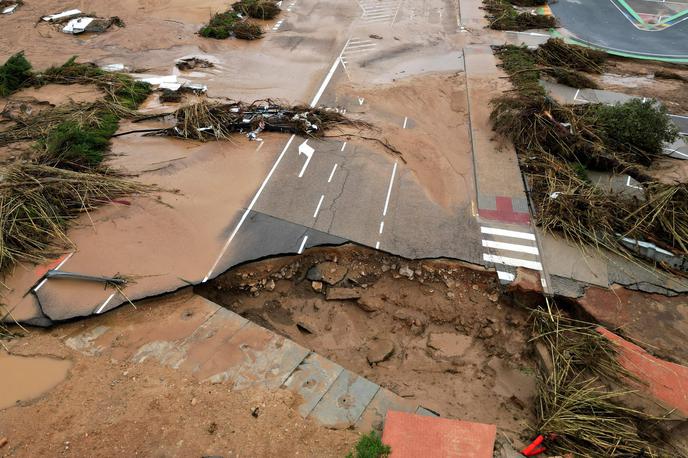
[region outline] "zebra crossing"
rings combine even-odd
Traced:
[[[365,23],[393,23],[396,18],[400,7],[403,0],[359,0],[359,5],[363,11],[361,21]]]
[[[342,52],[341,57],[341,61],[346,69],[347,64],[358,59],[371,52],[377,47],[377,43],[373,40],[365,38],[358,38],[354,37],[349,40]]]
[[[547,288],[546,281],[543,274],[543,269],[535,235],[531,232],[520,230],[512,230],[513,225],[500,227],[496,225],[489,226],[483,225],[481,229],[481,235],[483,251],[483,261],[494,265],[500,281],[505,284],[514,281],[517,267],[522,267],[537,271],[541,274],[542,288]],[[519,229],[525,227],[519,225]]]

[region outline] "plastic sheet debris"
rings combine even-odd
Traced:
[[[62,30],[64,33],[71,34],[77,34],[84,33],[89,25],[95,20],[95,18],[89,17],[82,17],[70,20],[67,24]]]
[[[19,5],[17,4],[13,4],[2,9],[2,14],[12,14],[16,10]]]
[[[69,19],[73,18],[82,14],[81,10],[73,9],[62,12],[42,17],[42,20],[48,22],[55,22]]]
[[[116,63],[112,64],[108,64],[101,67],[102,70],[109,72],[121,72],[125,70],[125,66],[123,64],[119,63]]]

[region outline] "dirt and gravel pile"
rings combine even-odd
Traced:
[[[412,262],[363,248],[346,247],[338,249],[311,249],[302,256],[272,259],[234,270],[197,289],[199,293],[261,325],[280,333],[395,392],[447,417],[497,424],[504,431],[514,435],[522,433],[533,420],[531,402],[534,392],[534,365],[528,354],[528,312],[508,305],[500,297],[496,278],[492,273],[472,269],[459,262],[439,261]]]

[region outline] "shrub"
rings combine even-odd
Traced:
[[[236,13],[227,11],[229,12],[218,13],[213,16],[207,25],[200,30],[200,35],[207,38],[220,39],[225,39],[230,37],[232,33],[234,25],[240,20]]]
[[[376,431],[372,431],[369,433],[361,436],[356,444],[353,452],[348,454],[346,458],[383,458],[388,456],[391,451],[390,447],[382,443],[380,435]]]
[[[233,4],[232,7],[234,11],[253,18],[267,20],[275,18],[282,11],[274,0],[242,0]]]
[[[118,127],[118,118],[110,113],[101,113],[92,124],[81,123],[74,120],[70,120],[62,122],[49,132],[46,138],[42,143],[44,150],[41,158],[44,163],[48,163],[53,166],[71,170],[91,169],[97,167],[103,160],[110,144],[110,138],[116,131]]]
[[[241,39],[250,40],[257,39],[262,37],[263,32],[260,26],[256,24],[249,22],[244,21],[236,23],[233,31],[236,38]]]
[[[515,9],[512,4],[505,0],[484,0],[484,8],[488,13],[488,18],[490,22],[490,28],[497,30],[514,30],[519,31],[536,28],[541,28],[545,29],[550,28],[557,27],[557,21],[553,16],[532,14],[530,12],[522,13]]]
[[[0,96],[4,97],[13,93],[22,87],[32,76],[31,65],[25,57],[22,51],[8,58],[4,65],[0,66]]]
[[[667,108],[653,100],[632,99],[626,103],[614,105],[598,105],[590,106],[585,115],[593,125],[600,128],[605,142],[611,146],[633,154],[638,162],[648,166],[652,157],[662,153],[664,142],[674,142],[678,135],[678,130],[669,118]]]
[[[584,89],[588,88],[595,89],[599,88],[598,84],[588,76],[580,72],[563,68],[556,67],[546,71],[547,73],[553,76],[558,83],[571,87],[579,89]]]

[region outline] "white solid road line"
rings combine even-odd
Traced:
[[[501,242],[489,240],[482,240],[482,247],[492,248],[500,250],[519,252],[537,255],[540,255],[537,247],[515,244]]]
[[[405,129],[406,129],[407,124],[408,120],[408,117],[405,117],[402,128]]]
[[[324,194],[322,194],[319,201],[314,213],[313,218],[317,218],[317,216],[319,212],[324,199]]]
[[[96,314],[100,314],[103,310],[109,303],[113,298],[115,295],[115,293],[112,293],[104,302],[99,308],[96,312]]]
[[[330,183],[332,180],[338,165],[339,164],[335,163],[332,170],[330,174],[327,182]]]
[[[58,270],[73,256],[75,252],[72,252],[66,256],[53,270]],[[36,292],[47,282],[48,278],[44,278],[34,289],[34,292]]]
[[[250,212],[255,205],[259,197],[275,171],[295,137],[294,133],[288,141],[267,175],[260,187],[254,196],[248,207],[243,214],[240,220],[223,247],[213,265],[204,278],[202,283],[206,283],[224,255],[226,251]],[[311,102],[311,107],[315,107],[324,92],[341,60],[341,56],[349,41],[347,41],[339,55],[336,59],[321,86]]]
[[[631,176],[628,176],[627,179],[626,186],[638,189],[643,189],[642,186],[638,186],[634,185],[631,184]]]
[[[386,216],[392,188],[397,168],[397,162],[395,162],[393,168],[392,174],[390,180],[387,193],[384,207],[383,212],[383,217]]]
[[[342,55],[344,51],[349,44],[349,40],[348,39],[332,66],[321,86],[311,102],[310,106],[315,107],[322,96],[324,92],[336,70],[341,61]]]
[[[305,235],[302,240],[302,241],[298,250],[298,254],[302,254],[303,253],[306,242],[308,239],[308,235]]]
[[[34,292],[36,292],[46,283],[48,279],[46,278],[45,278],[34,288]]]
[[[540,262],[524,260],[520,259],[488,254],[483,254],[484,261],[489,262],[517,267],[523,267],[528,268],[534,270],[542,271],[542,265]]]
[[[289,139],[258,190],[236,226],[227,240],[220,253],[209,271],[201,283],[205,283],[212,274],[235,236],[256,203],[259,197],[278,166],[295,137],[294,133]]]
[[[509,272],[497,271],[498,277],[500,280],[510,282],[514,280],[515,279],[515,275]]]
[[[676,149],[668,148],[664,147],[666,148],[662,148],[666,151],[668,151],[671,153],[679,154],[680,155],[688,158],[688,155],[677,150]]]
[[[503,229],[488,227],[481,226],[481,233],[516,238],[527,240],[535,240],[535,236],[531,233],[507,230]]]
[[[59,270],[74,254],[74,252],[72,252],[62,261],[52,270]]]

